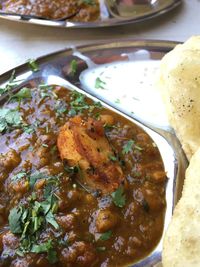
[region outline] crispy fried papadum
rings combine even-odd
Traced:
[[[175,208],[173,217],[165,236],[164,240],[163,253],[163,267],[200,267],[200,204],[200,168],[199,170],[200,162],[200,147],[191,159],[190,164],[186,172],[186,177],[183,190],[182,197]]]
[[[118,161],[113,162],[111,158],[115,155],[105,135],[103,126],[103,122],[100,120],[98,121],[90,118],[86,121],[79,116],[75,117],[70,119],[61,129],[58,136],[57,143],[61,158],[61,159],[66,160],[69,166],[73,167],[78,166],[80,169],[82,178],[84,182],[92,188],[101,190],[104,193],[110,193],[116,190],[122,182],[124,180],[124,176],[120,165]]]
[[[184,43],[185,44],[177,45],[172,51],[165,55],[161,62],[158,87],[163,97],[164,103],[165,103],[169,119],[171,125],[174,129],[189,160],[200,145],[200,36],[194,36]]]

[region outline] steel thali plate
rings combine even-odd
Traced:
[[[115,111],[140,126],[150,135],[157,146],[161,154],[168,179],[166,190],[166,197],[167,205],[165,219],[164,232],[170,221],[174,206],[180,197],[186,168],[188,164],[179,142],[170,126],[169,126],[164,114],[160,117],[162,103],[159,103],[159,97],[154,103],[155,97],[153,89],[153,77],[155,72],[159,66],[160,59],[178,43],[173,42],[142,40],[126,40],[121,42],[102,43],[79,47],[74,47],[51,54],[37,59],[40,69],[38,72],[31,72],[27,63],[15,68],[17,79],[21,80],[19,87],[28,84],[33,80],[36,84],[42,81],[48,84],[56,84],[80,91],[95,100],[100,100],[104,106]],[[161,240],[150,255],[138,262],[133,264],[132,267],[145,267],[160,266],[162,249],[163,235]],[[95,81],[98,76],[108,85],[107,88],[99,89],[95,88]],[[0,88],[8,80],[13,71],[13,69],[0,76]],[[75,60],[77,64],[77,70],[73,76],[70,70],[72,60]],[[152,117],[149,111],[157,104],[159,116],[157,116],[154,109],[152,113]],[[1,97],[0,103],[4,101],[4,97]],[[151,94],[147,95],[149,90]]]

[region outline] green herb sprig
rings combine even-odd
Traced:
[[[126,202],[126,198],[124,193],[124,189],[121,185],[117,190],[112,193],[111,194],[112,199],[114,204],[118,207],[123,208],[125,206]]]

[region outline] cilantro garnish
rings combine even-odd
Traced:
[[[116,99],[115,102],[116,104],[120,104],[121,103],[120,99]]]
[[[0,132],[2,132],[11,128],[17,128],[22,126],[22,118],[19,112],[15,109],[1,108],[0,111]]]
[[[134,149],[136,149],[140,151],[143,150],[140,146],[136,145],[134,140],[131,140],[127,141],[125,145],[124,144],[122,152],[124,155],[129,153],[130,152]]]
[[[104,241],[105,241],[111,238],[112,234],[112,231],[110,230],[102,234],[99,238],[99,240]]]
[[[20,102],[24,99],[27,98],[31,98],[31,90],[30,88],[22,87],[24,88],[20,89],[20,91],[15,94],[10,96],[9,101],[12,100],[16,100]]]
[[[125,206],[126,200],[126,198],[124,193],[124,189],[121,185],[117,190],[112,193],[111,194],[111,195],[113,202],[116,206],[121,208]]]
[[[30,68],[33,72],[35,72],[39,71],[39,66],[35,59],[29,59],[28,62],[28,64]]]
[[[14,70],[11,75],[8,82],[5,86],[6,87],[1,87],[0,90],[0,95],[3,95],[5,93],[9,93],[12,89],[18,85],[21,80],[16,80],[16,77],[15,70]]]
[[[19,173],[11,177],[11,181],[14,181],[15,182],[25,177],[27,174],[26,172],[19,172]]]
[[[46,97],[52,97],[56,99],[58,98],[56,94],[55,94],[53,90],[53,86],[45,84],[40,84],[39,86],[41,98],[44,99]]]
[[[95,4],[94,0],[82,0],[82,3],[89,5],[95,5]]]
[[[69,115],[74,116],[78,114],[80,114],[84,112],[84,110],[89,110],[87,111],[91,112],[96,108],[102,108],[102,106],[100,102],[96,102],[92,104],[87,103],[86,98],[86,96],[82,94],[75,90],[70,93],[71,102],[70,100],[70,109],[68,113]]]
[[[106,82],[105,82],[98,77],[97,77],[95,81],[95,88],[98,89],[105,89]]]
[[[55,109],[56,117],[59,117],[64,115],[67,111],[67,104],[66,102],[61,100],[57,100],[55,104]]]
[[[44,201],[38,202],[35,194],[32,194],[32,197],[29,198],[29,202],[27,205],[23,205],[19,204],[19,205],[10,210],[9,219],[8,217],[9,221],[10,231],[14,234],[20,235],[20,243],[18,248],[16,252],[19,256],[29,252],[36,253],[47,253],[47,257],[50,263],[54,263],[57,261],[57,257],[56,252],[53,247],[52,240],[42,243],[39,242],[39,237],[41,232],[46,228],[48,224],[52,225],[57,231],[60,228],[55,218],[54,214],[57,210],[57,197],[51,191],[45,199]]]
[[[70,74],[74,76],[76,74],[78,67],[78,65],[77,60],[73,59],[70,63]]]
[[[49,262],[52,264],[56,263],[58,260],[57,255],[55,250],[54,252],[54,249],[53,244],[51,239],[47,241],[47,242],[39,244],[40,245],[35,245],[35,244],[32,246],[31,251],[33,253],[47,253],[47,257]]]
[[[18,234],[22,233],[21,219],[23,214],[23,208],[21,207],[17,207],[13,208],[10,212],[9,216],[8,220],[9,218],[9,223],[10,229],[13,234]]]
[[[109,159],[112,161],[117,161],[117,157],[113,156],[114,155],[109,155]]]
[[[36,132],[36,130],[40,124],[41,122],[38,120],[36,120],[36,121],[29,125],[23,125],[22,127],[24,132],[28,133],[26,134],[31,134],[35,132]]]

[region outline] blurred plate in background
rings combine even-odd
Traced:
[[[170,11],[179,5],[183,1],[179,0],[99,0],[99,4],[98,9],[99,15],[95,16],[91,15],[90,17],[80,15],[79,10],[71,12],[69,15],[62,15],[61,17],[54,19],[47,19],[34,11],[31,5],[29,0],[25,1],[26,5],[20,5],[18,9],[17,6],[16,1],[8,0],[0,0],[0,18],[4,18],[10,20],[34,24],[50,26],[72,28],[90,28],[110,26],[126,24],[131,23],[136,23],[159,16],[165,13]],[[83,4],[91,6],[83,11],[87,13],[91,10],[94,12],[94,4],[93,7],[89,1],[89,4]],[[24,8],[24,7],[26,6],[26,12]]]

